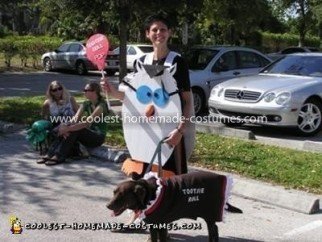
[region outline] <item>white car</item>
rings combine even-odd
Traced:
[[[126,55],[127,61],[127,69],[131,71],[133,70],[133,64],[136,59],[144,55],[145,54],[153,51],[153,47],[152,45],[140,44],[128,44],[127,47],[127,57]],[[119,71],[119,59],[120,49],[118,46],[117,48],[110,52],[110,53],[107,57],[106,64],[107,62],[106,70],[109,75],[112,75]]]
[[[189,66],[190,74],[189,72],[193,95],[195,112],[198,115],[203,113],[206,109],[208,100],[212,87],[226,80],[236,77],[256,74],[267,65],[271,63],[270,59],[260,52],[253,49],[234,46],[199,46],[191,49],[185,56],[185,58]]]
[[[322,53],[298,53],[288,55],[268,66],[257,75],[232,79],[218,85],[213,88],[209,100],[209,110],[210,114],[216,117],[218,121],[232,125],[240,125],[246,123],[251,123],[283,127],[295,127],[299,134],[307,136],[312,135],[320,131],[322,126]]]

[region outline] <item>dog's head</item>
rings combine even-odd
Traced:
[[[126,181],[119,184],[114,191],[114,195],[110,202],[107,204],[107,208],[113,211],[113,216],[117,216],[123,213],[127,209],[131,209],[137,213],[146,208],[148,202],[147,200],[148,190],[147,186],[146,181],[142,180],[136,181]]]

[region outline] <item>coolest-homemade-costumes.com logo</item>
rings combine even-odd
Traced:
[[[10,223],[11,229],[9,230],[13,233],[11,234],[21,234],[23,229],[22,228],[21,220],[17,217],[15,216],[11,216],[10,219]]]

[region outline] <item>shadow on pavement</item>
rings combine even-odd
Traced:
[[[43,164],[36,164],[36,160],[39,159],[39,154],[30,147],[25,138],[24,132],[21,132],[0,137],[1,146],[0,157],[0,202],[3,213],[11,213],[17,202],[23,201],[24,204],[35,206],[37,210],[46,214],[55,215],[60,202],[67,197],[71,199],[82,199],[88,201],[100,201],[104,205],[111,194],[102,194],[98,196],[93,193],[91,189],[99,189],[106,192],[108,186],[114,187],[119,181],[126,178],[120,171],[119,165],[90,158],[81,160],[72,160],[65,163],[50,167]],[[109,172],[114,172],[110,176]]]

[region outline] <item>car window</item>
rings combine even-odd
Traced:
[[[283,54],[290,54],[294,53],[305,52],[305,50],[301,48],[286,48],[288,49],[284,49],[284,50],[280,52]]]
[[[153,47],[151,46],[138,46],[139,49],[144,53],[149,53],[153,51]]]
[[[294,75],[317,76],[322,76],[322,57],[320,56],[287,56],[264,69],[261,73],[265,73],[286,74]]]
[[[120,48],[118,47],[113,50],[113,54],[118,55],[119,55],[120,51]]]
[[[257,54],[256,55],[259,59],[261,62],[261,67],[264,67],[270,64],[272,62],[262,56]]]
[[[225,71],[237,69],[236,52],[234,51],[230,51],[225,53],[216,61],[216,62],[214,66],[225,70]]]
[[[70,44],[64,44],[57,49],[59,52],[67,52],[68,48],[69,48]]]
[[[133,48],[135,47],[130,46],[132,47],[129,47],[127,51],[127,55],[136,55],[137,53],[135,49]]]
[[[82,47],[80,44],[71,44],[70,48],[69,48],[68,52],[77,52],[81,51]]]
[[[240,68],[244,69],[249,68],[258,68],[262,67],[262,64],[257,54],[252,52],[246,51],[238,51],[238,53],[240,64]]]
[[[187,54],[185,57],[189,67],[189,69],[194,70],[201,70],[205,69],[211,60],[217,55],[219,51],[218,50],[206,49],[195,49],[191,51],[187,53]]]

